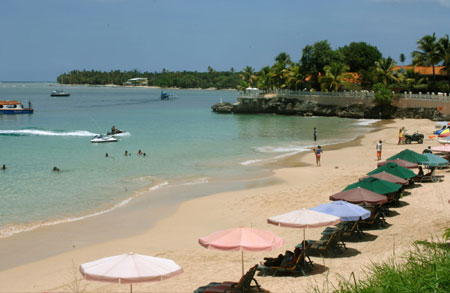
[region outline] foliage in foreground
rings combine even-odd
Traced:
[[[393,258],[380,264],[372,264],[366,272],[367,276],[365,280],[350,280],[352,281],[342,280],[336,288],[335,286],[329,291],[340,292],[450,292],[450,244],[442,242],[437,243],[433,242],[420,241],[415,243],[413,249],[398,260]],[[316,292],[321,292],[321,289],[316,287],[312,290]]]

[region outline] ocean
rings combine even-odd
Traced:
[[[270,163],[306,151],[320,143],[326,152],[327,145],[348,141],[369,130],[374,120],[356,120],[331,117],[307,117],[264,115],[229,115],[212,113],[210,106],[220,101],[235,102],[238,95],[237,91],[187,90],[165,90],[176,95],[176,99],[161,101],[160,96],[161,89],[122,87],[64,86],[64,90],[72,94],[68,97],[51,97],[50,92],[61,87],[51,83],[18,83],[2,82],[0,86],[0,100],[19,100],[26,106],[30,99],[35,110],[34,114],[14,115],[0,115],[0,165],[6,164],[7,169],[0,172],[0,238],[36,228],[43,225],[51,225],[80,219],[109,211],[126,204],[144,191],[150,191],[177,185],[201,185],[208,182],[241,180],[266,175],[270,172]],[[105,134],[114,126],[129,133],[113,143],[94,144],[89,141],[96,134]],[[313,127],[318,129],[318,142],[313,141]],[[56,165],[61,172],[51,171]],[[140,149],[146,157],[137,154]],[[132,155],[124,156],[125,150]]]

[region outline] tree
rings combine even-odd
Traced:
[[[338,52],[334,51],[326,40],[323,40],[310,45],[305,46],[302,52],[302,56],[299,63],[305,76],[310,76],[310,81],[313,86],[318,86],[318,80],[319,74],[324,74],[323,68],[327,65],[329,65],[334,62],[342,62],[342,55]]]
[[[339,52],[342,54],[344,63],[348,65],[351,72],[359,72],[362,70],[366,70],[369,68],[374,66],[374,62],[382,58],[382,55],[378,48],[370,45],[364,42],[353,42],[341,48],[339,48]]]
[[[394,60],[390,57],[386,58],[384,58],[379,60],[375,62],[376,70],[377,73],[379,78],[385,86],[393,82],[398,82],[400,73],[397,72],[393,70],[396,64]]]
[[[256,83],[258,88],[262,90],[269,90],[272,86],[270,71],[270,67],[268,66],[264,66],[257,74],[257,79]]]
[[[297,90],[302,87],[305,82],[305,79],[303,74],[299,65],[291,65],[291,66],[285,69],[285,76],[288,88],[293,90]]]
[[[418,50],[412,52],[413,62],[414,65],[432,66],[433,74],[433,81],[435,81],[435,66],[441,61],[441,57],[439,53],[438,44],[436,40],[436,36],[434,32],[433,35],[426,35],[417,41],[418,46]]]
[[[446,35],[438,40],[438,51],[442,61],[443,61],[444,69],[447,75],[449,84],[450,84],[450,44],[449,35]]]
[[[272,66],[271,71],[271,76],[273,85],[277,88],[284,88],[287,86],[286,83],[286,72],[285,70],[287,66],[292,64],[292,62],[290,58],[290,55],[284,52],[281,52],[275,59],[275,64]]]
[[[320,77],[319,78],[320,85],[322,90],[329,90],[338,91],[345,83],[347,78],[348,80],[352,76],[348,73],[349,67],[342,63],[332,63],[331,65],[327,65],[324,67],[325,75]]]
[[[402,52],[400,55],[400,59],[399,57],[401,63],[403,64],[405,62],[406,58],[404,54]]]
[[[379,83],[374,86],[374,88],[375,96],[373,100],[374,104],[378,106],[384,106],[391,105],[393,96],[392,91],[383,84]]]
[[[250,87],[254,87],[257,77],[256,76],[254,70],[251,66],[246,66],[242,71],[241,75],[241,79],[243,83],[241,83],[241,86]]]

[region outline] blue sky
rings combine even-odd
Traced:
[[[299,60],[303,47],[320,40],[328,40],[334,49],[354,41],[364,41],[379,48],[385,57],[390,56],[397,60],[402,52],[409,58],[411,52],[416,49],[416,41],[423,36],[435,32],[439,37],[450,33],[450,0],[322,0],[316,1],[286,0],[82,0],[0,0],[0,81],[55,81],[58,75],[75,69],[120,70],[160,71],[164,68],[171,70],[189,70],[206,71],[209,65],[218,70],[228,70],[232,67],[239,71],[248,64],[258,70],[265,65],[271,65],[276,55],[284,51],[291,55],[294,62]]]

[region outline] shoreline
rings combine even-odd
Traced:
[[[252,263],[257,263],[265,256],[275,255],[297,244],[300,238],[300,230],[274,227],[266,224],[265,218],[297,208],[309,208],[327,201],[328,196],[342,189],[369,171],[375,163],[375,148],[373,143],[380,139],[385,141],[385,157],[407,147],[396,145],[396,128],[406,122],[409,129],[429,127],[434,122],[421,120],[396,120],[388,124],[363,135],[345,147],[325,149],[321,168],[316,168],[313,156],[307,152],[298,154],[292,161],[298,161],[306,166],[301,168],[289,167],[275,170],[270,182],[249,182],[247,188],[234,191],[215,192],[211,195],[192,198],[172,207],[169,213],[149,215],[141,211],[149,208],[140,206],[136,200],[134,214],[127,213],[122,208],[116,216],[133,217],[132,222],[139,222],[152,216],[159,219],[150,228],[134,236],[118,235],[112,240],[105,240],[89,245],[81,241],[65,252],[41,258],[0,272],[0,279],[6,287],[0,291],[65,291],[73,279],[70,272],[81,263],[107,256],[133,251],[139,253],[171,258],[184,268],[185,273],[176,278],[159,283],[138,284],[135,291],[169,292],[190,291],[211,281],[238,280],[240,259],[237,254],[206,250],[197,244],[198,238],[218,230],[243,225],[270,230],[286,239],[286,245],[278,251],[246,254],[246,270]],[[411,190],[411,195],[405,198],[410,204],[397,209],[401,215],[386,219],[393,224],[389,229],[368,231],[379,238],[369,242],[349,243],[353,255],[342,258],[323,259],[313,258],[314,263],[325,263],[333,277],[337,271],[348,277],[349,272],[357,270],[357,277],[361,275],[361,266],[377,259],[385,257],[392,251],[392,234],[396,240],[394,247],[398,253],[410,245],[410,239],[429,237],[429,233],[437,232],[448,221],[449,209],[440,203],[449,197],[445,192],[438,205],[430,195],[444,191],[448,186],[445,181],[436,186],[429,185]],[[323,280],[324,273],[302,278],[285,278],[255,277],[264,288],[277,292],[293,290],[301,291],[309,283],[316,279]],[[127,286],[94,282],[82,281],[88,291],[127,291]],[[86,236],[84,229],[94,232],[111,224],[102,217],[95,217],[94,226],[83,227],[82,222],[77,222],[80,230],[71,232]],[[307,229],[307,239],[319,239],[321,229]],[[432,206],[418,214],[417,205],[418,200]],[[35,253],[54,249],[51,245],[40,249],[31,246]],[[62,242],[65,235],[64,231],[58,231],[58,241],[51,237],[51,241]],[[416,151],[428,145],[407,145]],[[7,264],[12,257],[6,250],[4,259]],[[41,231],[35,236],[47,236],[48,231]],[[405,212],[414,218],[405,217]],[[24,281],[23,275],[29,276]],[[437,214],[445,216],[437,218]]]

